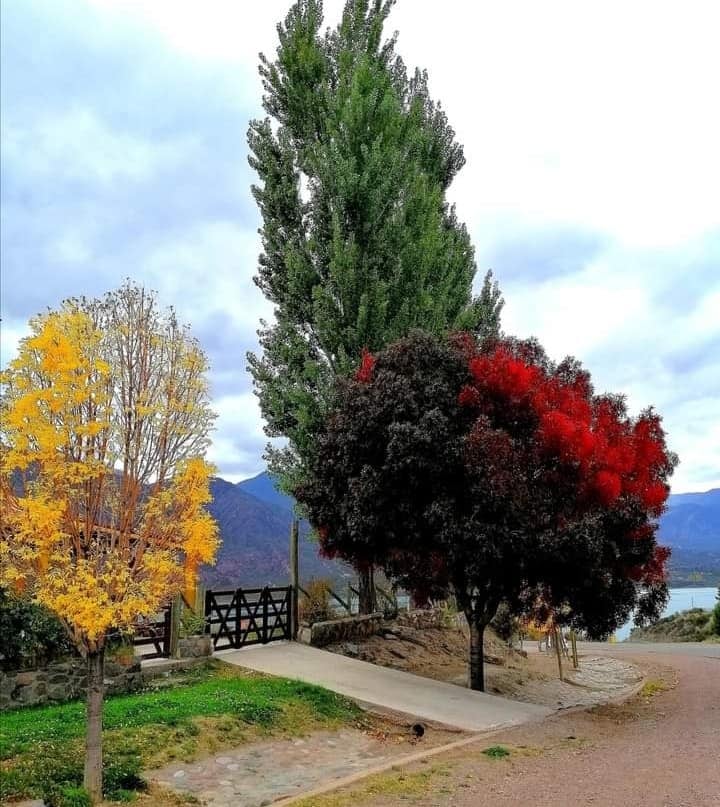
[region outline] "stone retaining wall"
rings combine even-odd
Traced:
[[[179,639],[178,646],[178,658],[202,658],[212,655],[213,650],[211,637],[208,635],[198,635]]]
[[[405,626],[420,630],[435,628],[461,627],[459,615],[450,613],[445,610],[437,608],[429,608],[427,609],[419,609],[398,613],[395,622],[398,626]]]
[[[60,702],[82,697],[86,694],[87,680],[86,665],[83,659],[72,659],[65,661],[54,662],[41,669],[18,671],[0,671],[0,710],[7,710],[26,706]],[[121,664],[109,659],[105,661],[105,680],[106,694],[114,694],[137,691],[142,687],[143,680],[139,658],[135,658],[129,665]]]
[[[379,632],[383,625],[383,615],[380,611],[372,614],[347,617],[335,620],[318,622],[310,626],[301,626],[297,636],[298,641],[314,646],[321,647],[339,642],[360,640]]]

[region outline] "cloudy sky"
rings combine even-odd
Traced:
[[[467,161],[451,194],[474,239],[480,273],[492,267],[506,296],[504,329],[522,336],[537,335],[555,358],[573,352],[590,368],[599,389],[626,392],[633,412],[653,403],[664,416],[672,447],[682,456],[672,487],[676,492],[720,486],[720,108],[718,101],[720,10],[715,2],[471,3],[466,0],[399,0],[390,24],[400,31],[399,49],[408,64],[428,68],[433,95],[441,99],[464,147]],[[272,313],[252,282],[259,245],[245,138],[248,120],[261,114],[257,53],[275,51],[275,23],[284,16],[290,0],[2,0],[2,366],[12,358],[28,317],[70,295],[100,293],[131,277],[154,289],[192,325],[212,359],[214,404],[220,414],[212,457],[225,477],[236,480],[262,471],[263,427],[245,368],[245,351],[254,346],[258,318]],[[340,0],[325,0],[328,21],[338,19]]]

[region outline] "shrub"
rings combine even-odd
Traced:
[[[92,803],[88,792],[84,787],[68,786],[61,789],[52,806],[53,807],[92,807]]]
[[[498,608],[494,617],[490,623],[490,626],[503,641],[510,643],[514,635],[517,631],[517,620],[513,615],[508,605],[503,602]]]
[[[140,754],[129,749],[130,753],[126,754],[115,753],[112,758],[105,761],[103,768],[103,789],[107,796],[117,801],[116,794],[122,791],[146,789],[147,784],[140,774],[141,770]]]
[[[112,795],[112,800],[120,802],[131,802],[136,800],[137,796],[137,791],[121,789],[116,791]]]
[[[663,618],[644,628],[638,627],[633,628],[630,636],[631,640],[677,641],[703,641],[711,635],[713,617],[711,612],[700,608],[689,609]]]
[[[506,757],[510,755],[510,751],[505,747],[501,745],[496,745],[484,749],[482,753],[490,758],[497,759]]]
[[[717,596],[717,602],[713,609],[712,616],[712,621],[711,625],[713,634],[720,637],[720,587],[719,585]]]
[[[187,606],[182,607],[180,622],[180,637],[185,638],[197,635],[203,635],[206,622],[204,616],[196,613],[193,609]]]
[[[73,646],[61,622],[47,609],[24,598],[0,588],[0,636],[2,636],[2,649],[0,653],[0,669],[7,670],[33,668],[75,653]]]
[[[306,592],[301,598],[298,605],[299,615],[300,621],[311,624],[322,621],[328,620],[333,618],[334,614],[330,604],[330,581],[326,579],[312,579],[306,586]]]

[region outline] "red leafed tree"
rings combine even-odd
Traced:
[[[521,590],[511,591],[517,603],[532,611],[538,601],[594,637],[606,636],[635,611],[639,622],[656,616],[666,601],[665,565],[670,552],[655,541],[657,518],[662,514],[669,491],[668,480],[678,460],[667,448],[660,418],[651,408],[631,418],[621,395],[595,395],[588,372],[570,357],[557,365],[550,362],[537,343],[506,340],[488,344],[468,361],[472,380],[461,392],[459,400],[475,419],[467,441],[467,471],[479,502],[493,482],[484,469],[494,467],[492,437],[504,440],[518,470],[512,484],[520,482],[516,495],[508,491],[506,516],[522,526],[525,573]]]
[[[531,608],[539,601],[568,615],[566,620],[594,635],[606,635],[637,609],[640,618],[656,615],[668,595],[663,573],[668,551],[655,544],[655,524],[669,492],[667,481],[677,460],[667,449],[659,417],[651,410],[630,418],[621,396],[595,395],[588,373],[572,358],[553,364],[537,342],[502,339],[477,345],[472,337],[460,334],[447,344],[419,332],[364,360],[358,377],[340,387],[337,407],[317,445],[310,482],[296,493],[320,531],[324,550],[354,562],[379,565],[420,597],[452,592],[470,625],[470,681],[472,688],[483,689],[483,632],[503,600],[514,609]]]

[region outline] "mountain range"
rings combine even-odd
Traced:
[[[669,564],[670,582],[673,586],[691,585],[720,586],[720,487],[701,493],[674,494],[669,497],[667,512],[660,519],[658,535],[660,543],[671,547],[672,553]]]
[[[271,584],[286,585],[289,580],[289,536],[293,513],[293,500],[277,489],[269,474],[264,472],[252,478],[234,484],[219,478],[213,479],[211,486],[213,501],[209,508],[219,525],[222,542],[216,565],[203,570],[204,582],[214,587],[258,586]],[[694,585],[718,585],[720,581],[720,488],[701,493],[674,494],[670,496],[667,510],[659,524],[659,542],[672,548],[673,552],[669,566],[671,586]],[[299,549],[300,578],[304,581],[314,577],[329,578],[336,582],[355,576],[350,568],[339,562],[320,557],[318,544],[311,540],[308,525],[301,522]]]
[[[293,513],[293,501],[277,489],[268,473],[262,473],[255,477],[236,484],[215,477],[211,482],[212,501],[208,509],[218,523],[222,542],[215,566],[203,568],[202,577],[206,585],[214,588],[255,587],[270,585],[287,585],[290,579],[289,560],[289,539]],[[320,557],[318,544],[310,539],[310,529],[306,523],[300,522],[299,563],[301,580],[306,581],[311,578],[329,578],[336,582],[353,575],[350,569],[341,563]]]

